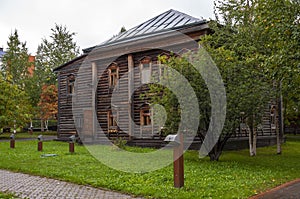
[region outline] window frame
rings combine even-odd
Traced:
[[[118,131],[118,112],[117,110],[111,111],[113,110],[108,110],[107,113],[107,125],[108,133],[117,133]],[[114,116],[113,112],[117,113]]]
[[[112,88],[116,87],[117,83],[118,83],[119,75],[119,68],[116,63],[114,63],[110,65],[108,69],[108,84],[109,88]],[[115,70],[115,72],[113,72],[111,71]]]
[[[146,56],[141,59],[140,60],[140,78],[142,84],[147,83],[151,81],[152,71],[152,58],[148,56]],[[145,68],[146,63],[148,65],[146,70],[149,70],[149,79],[144,80],[143,73],[146,67]]]
[[[75,94],[75,88],[76,76],[73,74],[71,74],[67,76],[67,90],[66,88],[67,92],[67,96],[71,96]]]
[[[146,107],[142,107],[140,111],[140,125],[143,126],[151,126],[152,124],[152,118],[151,118],[152,116],[151,107],[147,106]]]

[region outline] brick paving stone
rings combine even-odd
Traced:
[[[39,199],[76,199],[130,199],[137,198],[132,196],[110,191],[95,188],[88,186],[79,185],[43,177],[35,176],[27,175],[29,174],[16,173],[4,170],[0,170],[0,191],[5,192],[13,193],[17,196],[22,198]]]

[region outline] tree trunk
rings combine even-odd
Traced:
[[[250,156],[254,156],[253,151],[253,134],[251,130],[249,132],[249,150]]]
[[[44,122],[42,118],[41,121],[41,131],[44,132]]]
[[[256,152],[257,146],[257,133],[255,128],[253,126],[253,156],[256,156],[257,150]]]
[[[220,156],[221,156],[222,152],[222,150],[219,150],[218,142],[209,153],[210,161],[218,161]]]
[[[46,131],[48,131],[48,120],[45,120],[44,122]]]
[[[280,155],[281,153],[281,143],[280,138],[279,131],[280,130],[276,129],[276,133],[277,145],[277,154]]]
[[[210,158],[210,161],[218,161],[221,155],[225,145],[228,140],[231,136],[233,134],[226,134],[225,137],[221,138],[220,137],[217,143],[216,143],[212,149],[208,154]]]
[[[281,92],[282,86],[282,81],[280,81],[280,96],[278,102],[278,106],[277,110],[278,114],[278,123],[276,118],[275,121],[279,124],[275,126],[276,128],[277,147],[277,154],[281,154],[282,152],[281,145],[283,138],[283,111],[282,113],[283,108],[282,103],[283,103],[282,91]]]
[[[254,120],[254,115],[251,122],[251,127],[249,129],[249,148],[250,156],[255,156],[256,154],[256,148],[257,138],[257,134],[255,129]]]

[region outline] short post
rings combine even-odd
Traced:
[[[173,154],[174,163],[173,161],[174,174],[174,187],[176,188],[180,188],[184,186],[184,167],[183,150],[183,134],[181,133],[178,134],[180,143],[178,146],[174,147]]]
[[[75,142],[76,140],[75,135],[71,135],[73,136],[70,136],[69,148],[69,152],[72,153],[74,153],[75,149],[74,150],[75,146]]]
[[[179,133],[175,135],[168,135],[165,139],[164,141],[170,142],[170,143],[173,147],[173,167],[174,183],[174,187],[176,188],[180,188],[184,186],[184,163],[183,154],[184,150],[183,143],[183,134],[181,133]]]
[[[39,135],[37,139],[38,139],[38,151],[42,151],[43,149],[43,136],[41,135]]]
[[[10,137],[10,148],[15,148],[15,134],[11,134]]]

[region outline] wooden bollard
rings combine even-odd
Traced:
[[[10,140],[10,148],[15,148],[15,140]]]
[[[40,141],[38,143],[38,151],[42,151],[43,149],[43,143],[44,142]]]
[[[70,153],[74,153],[75,149],[74,150],[75,146],[76,139],[75,135],[73,135],[68,138],[70,139],[69,146],[69,151]]]
[[[176,188],[180,188],[184,186],[184,161],[183,154],[184,150],[183,141],[183,134],[181,133],[179,133],[175,135],[168,135],[165,139],[164,141],[171,143],[170,144],[173,148],[173,167],[174,187]]]
[[[38,139],[38,151],[42,151],[43,149],[43,136],[41,135],[39,135],[37,139]]]
[[[74,153],[75,149],[74,151],[75,146],[74,148],[75,143],[71,142],[69,144],[69,151],[70,153]]]
[[[184,186],[184,166],[183,151],[184,153],[183,146],[183,135],[184,134],[180,133],[179,134],[180,145],[175,147],[174,148],[173,155],[174,160],[173,164],[174,176],[174,187],[176,188],[180,188]]]
[[[10,148],[15,148],[15,135],[13,134],[11,134],[10,139]]]

